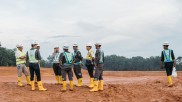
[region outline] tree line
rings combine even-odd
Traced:
[[[153,56],[149,58],[144,58],[140,56],[130,58],[122,57],[124,56],[111,55],[107,55],[109,56],[105,56],[105,70],[112,71],[159,71],[160,69],[160,56]],[[16,66],[15,55],[15,49],[9,49],[1,47],[0,48],[0,66]],[[52,58],[50,56],[45,60],[41,60],[41,64],[40,62],[41,67],[46,68],[51,68],[52,66]],[[177,57],[177,70],[182,70],[182,57]],[[83,68],[85,69],[85,65]],[[84,59],[83,64],[85,61]]]
[[[157,71],[161,70],[160,68],[160,64],[161,60],[160,56],[153,56],[149,58],[144,58],[140,56],[129,58],[128,58],[121,56],[113,55],[109,55],[111,56],[106,56],[105,59],[105,70],[123,71]],[[182,70],[182,57],[177,57],[177,70]]]

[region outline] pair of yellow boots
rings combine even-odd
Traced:
[[[82,82],[82,78],[79,78],[78,81],[77,85],[75,86],[80,87],[83,85]],[[62,82],[63,88],[62,86],[62,91],[66,91],[66,81],[62,81]],[[73,91],[73,85],[74,87],[73,82],[73,81],[70,81],[70,91]]]
[[[19,87],[23,87],[22,81],[22,77],[18,77],[18,85]],[[30,85],[31,87],[30,76],[26,76],[27,85]]]
[[[26,76],[27,85],[30,85],[32,87],[32,91],[36,90],[35,89],[35,81],[30,81],[30,76]],[[43,81],[38,81],[37,84],[38,82],[38,87],[40,91],[45,91],[48,90],[44,88],[42,82]],[[18,77],[18,85],[19,87],[23,87],[22,81],[22,77]]]
[[[42,81],[39,81],[37,82],[38,84],[39,91],[46,91],[48,90],[43,87]],[[35,91],[35,81],[31,81],[31,82],[32,89],[30,90]]]
[[[87,87],[92,88],[90,91],[91,92],[103,91],[104,87],[104,81],[102,80],[101,79],[99,84],[99,81],[94,81],[94,78],[90,78],[90,85]]]
[[[63,92],[67,90],[66,85],[66,81],[63,81],[62,84],[63,85],[61,91],[63,91]],[[70,91],[73,91],[73,81],[70,81]]]
[[[63,84],[62,77],[63,76],[55,76],[56,80],[56,83],[54,84],[58,85],[62,85]]]

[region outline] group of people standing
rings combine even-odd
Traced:
[[[63,48],[63,52],[59,52],[59,46],[56,45],[54,48],[54,53],[53,51],[52,58],[53,68],[56,80],[56,85],[61,84],[62,86],[62,91],[66,91],[66,77],[68,74],[68,76],[70,83],[70,90],[72,91],[74,86],[73,79],[73,70],[78,81],[79,82],[75,85],[80,88],[83,84],[82,83],[82,72],[81,70],[83,66],[83,58],[81,53],[78,48],[78,44],[74,42],[73,47],[74,53],[69,52],[69,46],[68,44],[64,44]],[[26,75],[27,85],[29,85],[33,88],[30,90],[34,91],[36,89],[35,86],[35,81],[34,74],[36,74],[36,80],[40,91],[44,91],[48,90],[44,88],[41,79],[40,66],[40,62],[41,58],[39,50],[40,49],[40,45],[35,41],[36,42],[32,42],[31,46],[32,48],[25,54],[23,51],[23,45],[18,43],[17,47],[16,58],[16,62],[18,70],[18,86],[23,86],[22,81],[22,72]],[[104,53],[102,49],[101,48],[101,43],[96,43],[95,45],[96,51],[95,55],[93,50],[92,49],[92,44],[87,42],[86,47],[86,48],[88,52],[85,60],[85,65],[87,68],[90,78],[90,82],[88,86],[89,88],[93,88],[89,91],[91,92],[102,91],[104,86],[103,77],[104,57]],[[29,66],[30,76],[29,74],[25,64],[28,62]],[[95,72],[94,74],[94,70],[95,68]]]
[[[66,77],[68,74],[68,76],[70,83],[70,90],[73,90],[74,85],[73,84],[73,70],[78,81],[79,82],[75,85],[80,88],[83,84],[82,83],[82,72],[81,70],[83,66],[83,58],[81,53],[78,48],[78,44],[74,42],[73,47],[74,53],[69,52],[69,46],[68,44],[64,44],[63,48],[63,52],[59,52],[59,46],[55,46],[54,49],[52,56],[53,69],[55,74],[56,80],[56,84],[62,84],[62,91],[66,91]],[[40,64],[41,56],[39,51],[40,47],[40,45],[36,42],[32,42],[31,46],[32,48],[25,54],[23,51],[23,47],[22,43],[17,45],[16,57],[16,61],[18,72],[18,86],[22,87],[23,86],[22,81],[22,73],[24,73],[26,77],[27,82],[28,83],[26,84],[31,86],[33,91],[37,88],[35,88],[35,81],[34,74],[36,74],[36,80],[40,91],[46,91],[47,89],[43,87],[42,80],[41,82]],[[104,54],[103,50],[101,48],[101,43],[96,43],[95,46],[96,50],[95,55],[93,50],[92,49],[92,44],[87,42],[86,46],[86,50],[88,51],[87,55],[85,59],[85,66],[87,67],[88,73],[90,77],[90,82],[88,86],[88,87],[93,89],[89,90],[92,92],[101,91],[103,90],[103,86],[104,84],[103,80]],[[165,68],[166,70],[168,82],[168,86],[170,87],[173,85],[172,80],[172,72],[175,67],[176,69],[176,62],[173,50],[169,49],[169,43],[164,41],[163,46],[164,50],[162,51],[161,58],[161,68]],[[28,62],[29,66],[30,76],[29,74],[25,64]],[[95,69],[95,74],[94,72]]]

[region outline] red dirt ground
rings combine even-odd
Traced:
[[[45,88],[49,89],[47,90],[49,91],[30,91],[31,87],[26,85],[23,87],[17,87],[17,75],[16,68],[14,67],[0,67],[0,102],[182,102],[182,72],[178,72],[178,76],[177,78],[173,78],[174,80],[174,86],[170,88],[168,87],[167,86],[167,80],[165,72],[157,72],[135,71],[137,72],[132,71],[124,72],[110,72],[104,72],[104,78],[105,84],[104,86],[105,90],[101,92],[92,92],[94,93],[89,92],[89,88],[86,87],[89,81],[89,79],[88,75],[86,71],[83,71],[83,82],[84,86],[82,87],[74,87],[74,91],[70,91],[68,90],[65,92],[61,92],[61,85],[54,85],[55,80],[54,79],[53,69],[43,69],[41,68],[42,79],[44,83]],[[25,78],[23,76],[23,81],[25,85]],[[76,80],[74,76],[74,83],[76,83]],[[67,87],[69,90],[69,85]]]

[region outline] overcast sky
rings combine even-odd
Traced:
[[[86,54],[85,45],[88,41],[93,43],[97,42],[101,42],[106,55],[114,54],[123,56],[127,57],[138,56],[148,57],[153,56],[159,56],[162,50],[162,43],[166,41],[170,42],[170,48],[174,50],[176,56],[182,56],[182,0],[0,0],[0,40],[3,46],[9,48],[15,48],[16,44],[23,41],[25,51],[29,50],[31,41],[36,40],[40,42],[41,48],[41,55],[45,58],[53,52],[54,45],[59,45],[61,48],[65,42],[71,45],[75,42],[79,43],[79,48],[82,52],[84,57]]]

